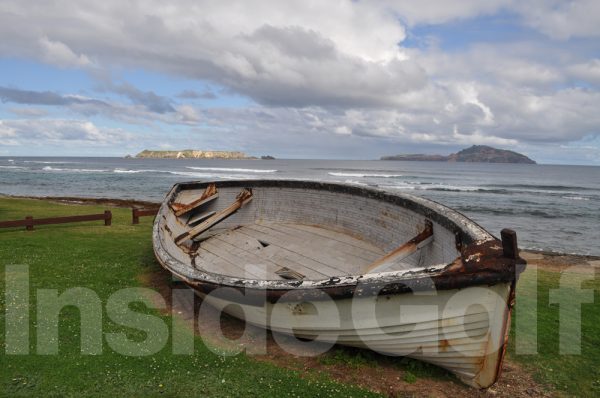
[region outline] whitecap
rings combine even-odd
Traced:
[[[209,179],[216,179],[214,178],[223,179],[251,179],[254,177],[249,175],[223,174],[218,174],[202,173],[196,172],[174,171],[169,171],[170,174],[183,176],[196,178]]]
[[[83,173],[95,173],[106,172],[106,170],[100,169],[75,169],[55,168],[50,166],[46,166],[41,169],[44,171],[51,171],[62,172]]]
[[[257,169],[235,168],[229,168],[207,167],[195,167],[189,166],[185,168],[194,170],[205,171],[229,172],[254,173],[274,173],[278,171],[274,169]]]
[[[431,190],[446,191],[469,192],[481,190],[478,187],[466,186],[442,185],[444,184],[430,184],[432,185],[420,186],[416,189],[425,190]]]
[[[566,196],[562,196],[562,198],[567,199],[574,200],[578,200],[587,201],[590,199],[587,197],[572,195],[568,195]]]
[[[328,172],[328,174],[332,176],[343,177],[351,177],[364,178],[368,177],[377,178],[393,178],[402,177],[402,175],[398,174],[390,174],[368,173],[355,173],[333,172]]]
[[[368,184],[364,183],[359,181],[353,180],[348,179],[348,180],[343,181],[348,184],[352,184],[362,186],[368,186]]]
[[[81,162],[63,161],[26,161],[28,160],[22,162],[26,163],[45,164],[74,164],[79,163]]]

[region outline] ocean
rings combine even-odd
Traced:
[[[402,192],[431,199],[461,212],[497,236],[502,228],[508,227],[517,231],[520,246],[524,248],[589,255],[600,255],[600,166],[584,166],[499,164],[386,161],[292,160],[242,160],[156,159],[24,157],[0,157],[0,194],[26,196],[63,196],[132,199],[160,202],[174,183],[183,181],[262,178],[323,180],[376,187],[393,192]]]

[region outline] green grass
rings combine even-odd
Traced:
[[[532,371],[537,381],[550,384],[559,391],[563,391],[569,395],[595,397],[600,395],[600,279],[598,273],[594,274],[568,273],[563,275],[563,280],[567,283],[566,298],[576,303],[577,291],[573,288],[578,286],[593,292],[593,303],[581,303],[581,355],[566,355],[559,352],[559,305],[550,302],[550,289],[558,289],[561,276],[560,272],[537,271],[537,293],[534,289],[535,273],[534,269],[528,269],[522,276],[519,283],[517,299],[509,343],[509,358],[523,364],[527,370]],[[524,355],[518,352],[515,337],[518,327],[518,310],[526,311],[528,307],[535,307],[534,300],[537,296],[537,322],[526,313],[521,330],[525,332],[520,342],[537,350],[537,354]],[[537,345],[534,338],[537,324]],[[566,338],[573,338],[571,333]],[[576,326],[575,322],[571,325]]]
[[[20,228],[0,230],[0,383],[6,395],[76,396],[84,395],[117,396],[368,396],[375,395],[359,388],[334,382],[322,375],[314,373],[304,374],[255,360],[242,354],[232,357],[217,356],[203,345],[200,338],[195,337],[195,355],[173,355],[170,342],[158,353],[141,357],[123,356],[113,351],[104,340],[102,355],[81,355],[79,311],[72,307],[65,308],[60,314],[59,355],[36,355],[36,289],[56,289],[61,292],[74,287],[90,288],[97,293],[104,304],[111,294],[123,288],[140,287],[139,276],[156,269],[151,242],[151,217],[142,218],[139,226],[131,226],[130,209],[113,209],[113,225],[106,228],[101,221],[61,225],[39,226],[32,233]],[[597,397],[600,393],[600,279],[583,282],[583,288],[594,290],[594,304],[582,304],[582,355],[559,355],[558,305],[549,303],[549,291],[558,287],[560,273],[539,271],[537,291],[532,283],[534,273],[529,269],[521,278],[516,311],[526,308],[537,296],[537,355],[523,355],[516,352],[514,318],[508,357],[523,364],[541,383],[548,383],[569,395]],[[30,272],[30,355],[5,355],[5,265],[28,264]],[[101,206],[73,206],[35,200],[0,198],[0,220],[22,219],[26,215],[41,217],[95,213],[106,209]],[[364,366],[375,366],[378,362],[367,352],[337,349],[318,359],[325,365],[345,363],[359,369]],[[396,362],[405,372],[404,381],[411,384],[420,378],[450,378],[447,373],[433,366],[403,357]],[[146,336],[144,332],[113,323],[104,312],[102,323],[104,332],[126,332],[130,340],[143,341]],[[159,316],[171,328],[171,318],[139,304],[132,307],[137,311]],[[533,330],[532,317],[525,317],[524,330]]]
[[[7,395],[79,396],[84,395],[111,396],[375,396],[372,392],[334,382],[319,374],[301,375],[297,372],[278,368],[270,364],[256,361],[242,354],[232,357],[222,357],[214,354],[203,345],[200,338],[195,337],[195,351],[193,355],[173,355],[170,344],[155,354],[139,357],[124,356],[114,352],[104,340],[102,355],[81,355],[79,311],[74,307],[66,307],[60,314],[59,355],[36,355],[36,289],[57,289],[59,293],[74,287],[92,288],[104,303],[113,292],[123,288],[140,286],[139,275],[157,267],[153,255],[151,241],[151,217],[143,218],[140,225],[132,227],[130,209],[111,209],[113,213],[113,226],[105,227],[101,221],[95,222],[35,227],[35,231],[27,232],[24,228],[0,229],[0,320],[0,389]],[[24,264],[30,266],[30,355],[5,355],[5,265]],[[0,198],[0,220],[22,219],[26,214],[41,217],[101,212],[106,208],[99,206],[70,206],[34,200]],[[104,332],[126,332],[129,338],[139,341],[145,340],[145,333],[110,322],[105,312],[102,320]],[[170,327],[172,318],[160,315],[158,310],[135,304],[135,310],[158,316]]]

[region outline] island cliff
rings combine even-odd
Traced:
[[[497,163],[509,163],[536,164],[535,161],[522,154],[508,150],[498,149],[483,145],[475,145],[447,156],[441,155],[412,154],[385,156],[381,157],[381,160],[425,161],[461,162],[474,162]]]
[[[248,157],[245,153],[237,151],[212,151],[192,150],[188,149],[188,150],[175,151],[153,150],[144,150],[135,156],[137,158],[161,158],[184,159],[190,158],[195,159],[256,159],[253,157]]]

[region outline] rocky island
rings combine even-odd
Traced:
[[[166,150],[144,150],[135,156],[137,158],[158,158],[181,159],[256,159],[255,157],[251,157],[242,152],[236,151],[208,151],[187,149],[187,150],[176,151]]]
[[[446,156],[442,155],[412,154],[404,154],[381,157],[381,160],[423,161],[461,162],[507,163],[534,164],[537,162],[522,154],[508,150],[499,149],[484,145],[474,145],[455,153]]]

